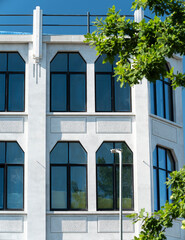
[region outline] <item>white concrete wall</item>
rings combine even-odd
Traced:
[[[143,207],[148,211],[153,211],[152,153],[157,144],[170,149],[174,156],[178,170],[183,164],[183,141],[181,89],[177,89],[174,94],[175,123],[150,114],[149,93],[149,85],[145,78],[140,85],[132,87],[132,113],[95,113],[95,98],[94,63],[97,57],[96,52],[83,42],[83,36],[43,36],[42,51],[42,56],[36,63],[33,57],[33,44],[30,36],[23,37],[19,35],[8,38],[0,36],[0,51],[18,51],[26,62],[26,76],[25,99],[26,107],[24,113],[0,113],[0,140],[5,141],[13,140],[18,141],[25,153],[24,211],[0,211],[0,239],[5,240],[14,239],[23,240],[78,240],[95,239],[99,240],[106,239],[114,240],[118,239],[118,211],[111,212],[105,211],[96,211],[96,162],[95,153],[103,141],[125,141],[133,152],[134,174],[134,212],[138,212]],[[88,211],[68,212],[64,211],[54,212],[50,211],[49,153],[57,141],[80,141],[88,154]],[[79,113],[51,113],[49,109],[50,95],[50,61],[58,51],[80,52],[87,64],[87,112]],[[131,240],[135,234],[139,234],[139,225],[133,225],[128,218],[123,220],[124,239]],[[180,230],[180,223],[176,221],[173,229],[167,232],[169,239],[184,239],[184,232]],[[177,70],[181,69],[181,60],[174,59],[170,62]],[[129,212],[123,212],[124,216]]]

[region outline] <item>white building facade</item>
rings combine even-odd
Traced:
[[[172,90],[167,80],[158,82],[152,85],[145,79],[138,85],[131,88],[127,86],[120,90],[114,81],[112,74],[113,65],[101,65],[100,58],[96,55],[96,51],[84,43],[84,35],[42,35],[42,12],[38,6],[34,12],[33,35],[0,35],[0,180],[0,239],[5,240],[94,240],[115,240],[119,238],[118,187],[118,158],[110,153],[110,148],[123,148],[123,239],[130,240],[140,232],[139,224],[133,225],[126,215],[137,212],[144,207],[149,213],[159,209],[170,196],[170,190],[166,189],[164,182],[171,171],[180,169],[184,163],[183,137],[182,100],[182,88]],[[178,239],[185,240],[185,234],[181,228],[181,221],[176,220],[172,229],[167,232],[168,240]],[[168,61],[168,68],[173,66],[175,71],[182,72],[182,59],[179,55]],[[137,11],[136,20],[141,16]]]

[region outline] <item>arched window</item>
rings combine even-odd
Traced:
[[[170,176],[169,174],[173,171],[175,170],[175,163],[170,151],[167,149],[157,146],[154,151],[153,154],[153,175],[154,195],[154,210],[156,211],[160,209],[164,205],[167,200],[170,202],[171,202],[170,198],[171,194],[170,188],[167,188],[166,184],[165,183]]]
[[[120,82],[116,82],[117,77],[113,77],[114,75],[114,70],[116,59],[113,65],[109,63],[104,64],[102,63],[104,56],[102,55],[96,60],[95,67],[95,74],[96,102],[96,112],[130,112],[131,110],[131,92],[129,84],[120,88]]]
[[[172,121],[174,120],[173,113],[173,93],[171,83],[169,79],[167,78],[163,79],[161,79],[156,81],[156,83],[152,83],[150,84],[151,102],[151,113],[152,113],[161,117]]]
[[[87,154],[86,152],[79,142],[58,142],[53,149],[50,154],[50,191],[51,195],[50,202],[50,206],[51,210],[87,210],[87,179],[86,181],[87,175]]]
[[[134,205],[133,192],[133,154],[125,142],[104,142],[100,147],[96,153],[96,160],[97,182],[97,210],[115,210],[119,209],[119,158],[118,154],[112,154],[110,151],[111,149],[118,148],[123,150],[123,173],[122,177],[123,183],[123,197],[122,195],[123,209],[126,210],[133,210]]]
[[[11,112],[20,112],[24,111],[25,105],[24,101],[25,97],[24,89],[25,81],[25,63],[24,61],[19,54],[20,53],[9,53],[1,52],[0,55],[0,111],[2,112],[6,111]]]
[[[86,111],[86,64],[84,60],[79,53],[58,53],[51,62],[50,67],[50,110],[53,112],[82,112]]]
[[[23,200],[24,174],[24,153],[23,151],[17,143],[18,142],[0,142],[0,210],[23,210],[24,207]]]

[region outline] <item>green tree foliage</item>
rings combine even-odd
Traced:
[[[173,86],[175,88],[179,86],[185,86],[185,74],[173,72],[173,68],[168,72],[165,67],[166,63],[166,58],[172,58],[174,54],[185,55],[185,2],[181,0],[135,0],[132,5],[133,10],[141,8],[149,8],[154,15],[154,18],[148,21],[144,19],[138,23],[133,20],[120,16],[119,12],[116,11],[114,6],[109,10],[105,19],[96,19],[94,24],[96,27],[96,31],[91,34],[85,35],[86,41],[90,43],[90,45],[96,48],[98,54],[107,54],[104,62],[108,61],[113,63],[115,56],[119,54],[119,60],[115,69],[115,73],[122,86],[125,82],[131,85],[138,84],[145,76],[150,82],[154,82],[158,79],[170,78]],[[132,64],[128,62],[127,59],[132,59]]]
[[[133,214],[128,217],[130,217],[134,219],[134,223],[139,222],[137,221],[142,221],[141,231],[138,237],[134,237],[134,240],[162,240],[166,239],[165,233],[166,229],[172,227],[174,219],[180,218],[184,219],[185,217],[185,166],[179,171],[175,171],[170,174],[171,178],[172,179],[169,179],[167,183],[168,187],[171,186],[172,193],[171,198],[173,201],[173,203],[166,202],[165,206],[160,210],[156,212],[151,215],[149,213],[145,213],[143,208],[139,214]],[[182,229],[185,229],[185,220],[183,220],[182,223]]]

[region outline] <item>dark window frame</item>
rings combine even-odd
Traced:
[[[126,112],[132,112],[132,95],[131,86],[130,89],[130,110],[128,111],[125,110],[121,111],[116,111],[115,108],[116,103],[115,102],[115,84],[116,80],[114,76],[114,64],[111,64],[112,66],[111,72],[96,71],[96,63],[101,56],[101,55],[96,59],[95,64],[95,112],[119,112],[117,113]],[[97,83],[97,75],[106,75],[111,76],[111,109],[112,110],[108,111],[97,110],[97,95],[96,91]]]
[[[114,162],[115,163],[109,164],[110,163],[101,164],[97,163],[97,157],[96,160],[96,207],[97,211],[116,211],[120,210],[116,207],[117,199],[117,195],[116,178],[116,169],[119,169],[119,163],[117,163],[115,162],[116,158],[115,154],[113,154]],[[103,208],[105,209],[98,208],[98,168],[99,166],[108,167],[112,167],[113,171],[112,170],[113,176],[113,181],[112,186],[113,184],[113,207],[112,209],[108,208]],[[134,209],[134,167],[133,162],[131,163],[122,163],[122,168],[125,166],[131,166],[132,168],[132,185],[133,193],[132,204],[133,208],[126,209],[124,208],[121,210],[126,211],[133,211]],[[99,148],[97,149],[96,153],[96,155],[98,151],[104,143],[113,143],[113,148],[115,148],[115,144],[118,143],[124,142],[133,154],[132,150],[129,147],[125,141],[103,141]]]
[[[87,64],[85,60],[79,52],[67,52],[63,51],[61,52],[57,52],[56,54],[50,62],[50,112],[86,112],[87,110]],[[74,75],[72,74],[81,74],[85,76],[85,107],[83,111],[71,111],[70,108],[70,75]],[[51,96],[52,92],[52,75],[56,75],[58,74],[65,74],[66,76],[66,88],[67,92],[66,95],[66,109],[65,111],[57,110],[52,110]],[[82,59],[84,62],[86,66],[86,71],[84,72],[70,72],[69,69],[69,54],[79,54]],[[67,71],[51,71],[51,63],[55,58],[58,54],[67,54]]]
[[[11,52],[2,52],[1,50],[0,54],[3,53],[3,54],[7,54],[7,60],[6,67],[6,71],[0,71],[0,74],[4,74],[5,76],[5,110],[0,110],[0,112],[25,112],[25,70],[23,71],[8,71],[8,54],[16,53],[17,54],[20,56],[24,63],[25,65],[25,62],[21,55],[20,54],[20,53],[15,51]],[[23,74],[24,76],[24,96],[23,105],[23,109],[22,111],[18,111],[14,110],[13,111],[8,109],[8,101],[9,93],[8,95],[9,87],[9,75],[11,75],[12,74]]]
[[[163,104],[162,108],[163,108],[164,115],[163,117],[158,114],[157,99],[157,94],[156,83],[150,83],[153,84],[153,93],[154,99],[151,99],[151,97],[150,97],[151,105],[153,100],[154,109],[154,113],[152,114],[154,114],[165,119],[172,121],[174,121],[174,108],[173,103],[174,105],[173,96],[173,90],[171,84],[171,82],[170,81],[166,81],[163,79],[158,79],[158,81],[162,82],[162,88],[163,100]],[[171,115],[169,119],[168,119],[166,115],[166,103],[165,98],[166,100],[166,95],[165,86],[168,86],[170,89],[170,95],[171,107],[170,105]],[[169,72],[169,68],[166,64],[166,68]]]
[[[6,156],[7,150],[6,152],[7,147],[7,143],[17,143],[20,148],[23,152],[24,154],[24,152],[18,143],[19,142],[13,141],[0,141],[1,142],[5,143],[5,163],[0,163],[0,168],[4,169],[4,187],[3,191],[4,189],[3,196],[3,208],[0,208],[0,212],[3,211],[23,211],[24,209],[24,162],[23,164],[19,163],[6,163]],[[22,185],[23,189],[23,208],[7,208],[7,191],[8,193],[7,189],[8,185],[7,187],[7,174],[8,176],[7,171],[9,166],[14,166],[18,167],[16,166],[22,167],[23,173],[23,187]]]
[[[50,210],[53,211],[87,211],[88,209],[88,180],[87,163],[85,164],[79,164],[69,163],[69,144],[72,143],[79,143],[82,148],[83,148],[87,155],[87,159],[86,160],[88,159],[88,154],[84,147],[83,146],[79,141],[58,141],[55,145],[50,152],[50,155],[58,143],[67,143],[68,145],[68,163],[51,163],[50,161]],[[52,208],[52,200],[51,202],[52,197],[51,192],[52,194],[51,178],[52,180],[52,170],[51,172],[52,167],[56,167],[54,166],[65,167],[66,167],[67,177],[67,208]],[[71,208],[71,178],[70,180],[71,174],[71,167],[84,167],[86,172],[86,208],[81,209],[77,209]]]
[[[157,209],[153,209],[156,211],[160,210],[160,185],[159,174],[159,170],[165,171],[166,175],[166,181],[168,177],[168,173],[169,174],[176,169],[175,162],[175,161],[170,150],[168,149],[157,145],[154,151],[156,150],[156,160],[157,166],[154,166],[154,163],[153,165],[153,171],[155,168],[156,172],[156,176],[157,184],[156,182],[157,190]],[[159,148],[165,151],[165,168],[163,168],[159,167]],[[168,153],[171,157],[173,162],[173,167],[172,165],[173,169],[171,171],[169,170],[168,169],[167,155]],[[169,201],[169,189],[166,185],[166,195],[167,197],[166,201]],[[154,187],[152,188],[154,192]],[[153,186],[155,186],[154,185],[153,183]],[[154,158],[153,161],[154,162]],[[154,195],[156,194],[153,192],[155,194]]]

